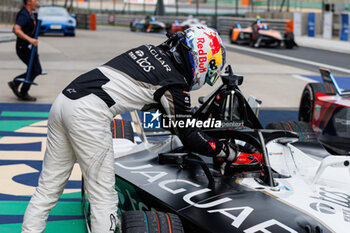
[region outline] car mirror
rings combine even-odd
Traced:
[[[71,14],[72,19],[73,18],[76,18],[76,14]]]

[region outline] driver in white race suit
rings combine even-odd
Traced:
[[[84,179],[87,193],[91,206],[91,221],[92,233],[114,232],[116,223],[117,213],[118,195],[115,188],[114,160],[110,124],[114,116],[129,111],[142,109],[151,104],[159,104],[163,112],[170,116],[191,116],[190,96],[188,91],[198,89],[206,83],[210,85],[214,84],[225,64],[225,49],[217,32],[207,27],[197,26],[170,36],[168,40],[159,46],[145,45],[130,50],[116,57],[105,64],[80,76],[67,86],[57,98],[51,108],[48,123],[47,146],[37,189],[31,199],[24,216],[22,232],[44,232],[49,212],[54,206],[62,193],[70,175],[74,164],[78,160]],[[195,152],[214,157],[219,157],[228,162],[232,162],[236,157],[237,153],[227,145],[208,136],[196,127],[174,129],[185,147]]]

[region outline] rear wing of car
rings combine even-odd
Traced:
[[[342,96],[343,95],[350,95],[350,90],[343,91],[339,86],[336,81],[334,77],[330,71],[329,69],[323,68],[319,68],[323,82],[323,83],[327,83],[330,84],[334,86],[338,95]]]

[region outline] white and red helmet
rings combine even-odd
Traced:
[[[216,31],[210,28],[203,26],[192,26],[184,31],[185,35],[185,44],[190,48],[188,52],[189,57],[189,61],[191,65],[193,77],[192,76],[191,90],[196,90],[202,87],[206,83],[212,86],[216,82],[220,75],[220,73],[224,66],[225,65],[226,55],[224,46],[220,37]]]

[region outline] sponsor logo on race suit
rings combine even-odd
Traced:
[[[73,88],[67,88],[66,91],[71,94],[72,93],[77,93],[77,91]]]
[[[148,57],[144,57],[146,58],[141,58],[136,61],[139,66],[142,67],[145,72],[150,72],[150,71],[155,69],[155,67],[151,64],[152,63],[148,61]]]
[[[168,172],[152,170],[153,165],[149,164],[133,167],[127,166],[118,162],[114,162],[119,168],[127,170],[132,174],[137,174],[146,178],[148,183],[156,184],[158,188],[171,194],[176,195],[188,204],[192,205],[195,208],[204,209],[207,213],[214,214],[219,214],[232,220],[230,227],[234,229],[238,229],[246,233],[269,232],[268,228],[272,227],[275,229],[280,228],[280,232],[298,233],[294,229],[275,219],[271,219],[251,226],[246,226],[245,220],[252,217],[255,209],[248,205],[229,208],[220,208],[218,207],[224,203],[228,203],[232,201],[232,199],[228,197],[224,197],[220,199],[204,203],[195,203],[192,199],[197,196],[212,191],[211,189],[207,188],[188,180],[184,179],[162,179],[168,176]],[[117,186],[116,188],[119,194],[119,199],[125,202],[127,201],[132,204],[132,209],[146,210],[144,209],[153,210],[143,202],[135,200],[130,193],[126,189],[127,196],[125,196]],[[188,193],[185,185],[190,185],[199,189],[192,192]],[[173,184],[177,184],[175,189],[169,184]],[[181,187],[180,184],[184,184],[185,186]]]
[[[127,54],[134,60],[138,59],[137,58],[137,57],[132,51]]]
[[[142,50],[138,50],[134,53],[140,57],[143,57],[144,53]]]
[[[170,66],[165,62],[161,56],[157,51],[157,50],[152,47],[153,46],[148,45],[147,48],[148,48],[150,52],[156,60],[158,60],[163,67],[164,67],[167,72],[170,72],[172,70]]]
[[[153,70],[155,70],[155,68],[152,64],[152,63],[147,60],[150,58],[146,57],[143,57],[144,53],[142,52],[144,51],[138,50],[134,53],[132,51],[128,53],[128,54],[132,59],[136,61],[136,62],[145,72],[149,72]],[[137,56],[135,54],[136,52]],[[139,58],[140,57],[142,58]]]

